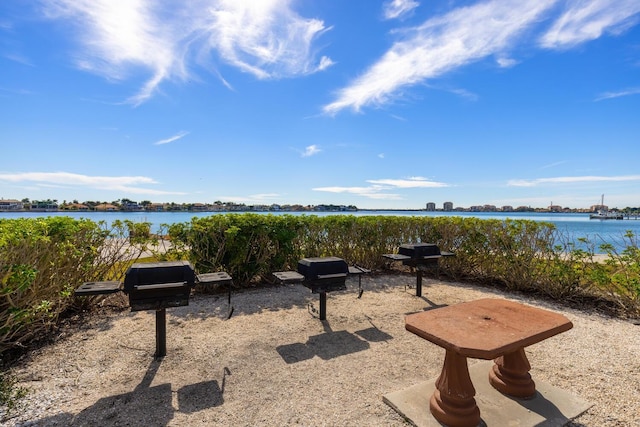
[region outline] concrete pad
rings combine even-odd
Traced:
[[[494,361],[483,361],[469,366],[470,376],[476,391],[475,399],[480,410],[482,425],[489,427],[549,427],[562,426],[590,408],[592,404],[568,392],[533,378],[536,383],[536,397],[527,400],[512,398],[504,395],[493,388],[489,383],[488,374]],[[418,427],[440,427],[441,425],[432,415],[429,409],[429,401],[435,389],[437,377],[400,391],[390,393],[383,396],[383,401],[414,425]]]

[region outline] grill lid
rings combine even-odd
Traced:
[[[399,246],[398,253],[402,255],[408,256],[414,258],[419,258],[427,256],[434,256],[441,255],[439,247],[437,245],[428,243],[419,243],[415,244],[404,244]]]
[[[181,283],[185,286],[194,286],[195,282],[195,273],[194,269],[188,261],[171,261],[167,262],[147,263],[135,263],[126,271],[124,282],[124,291],[130,291],[145,286],[173,283]]]
[[[304,276],[306,280],[314,280],[334,278],[346,276],[349,271],[348,264],[343,259],[336,257],[316,257],[314,258],[304,258],[298,261],[298,272]]]

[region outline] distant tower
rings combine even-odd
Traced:
[[[453,210],[453,203],[451,202],[444,202],[443,206],[443,210],[448,212]]]
[[[426,205],[426,211],[434,211],[436,210],[436,206],[434,202],[428,202]]]

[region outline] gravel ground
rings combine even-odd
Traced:
[[[358,278],[349,278],[347,291],[328,293],[326,322],[317,319],[318,297],[300,284],[243,291],[233,295],[234,316],[227,320],[229,308],[226,296],[195,295],[188,306],[167,310],[167,357],[154,361],[155,341],[154,312],[125,312],[95,315],[68,329],[56,343],[40,349],[21,360],[11,371],[30,392],[21,411],[10,415],[0,413],[5,426],[182,426],[205,425],[234,426],[403,426],[410,425],[381,400],[383,395],[435,377],[441,372],[444,350],[404,330],[404,318],[406,314],[481,298],[506,298],[563,313],[575,324],[572,330],[527,348],[533,378],[569,390],[594,404],[590,409],[573,421],[572,426],[640,426],[640,327],[630,321],[611,318],[594,312],[579,311],[540,300],[457,283],[426,280],[422,298],[415,296],[413,274],[363,276],[364,295],[358,299]]]

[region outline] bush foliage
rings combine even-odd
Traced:
[[[78,220],[63,216],[55,217],[27,219],[0,219],[0,362],[5,351],[26,346],[32,341],[45,337],[57,325],[59,316],[71,308],[80,308],[95,302],[96,298],[76,299],[73,294],[74,289],[86,281],[113,280],[120,279],[131,261],[139,256],[141,251],[132,246],[128,239],[129,225],[136,228],[136,224],[117,221],[109,228],[104,224],[82,219]]]

